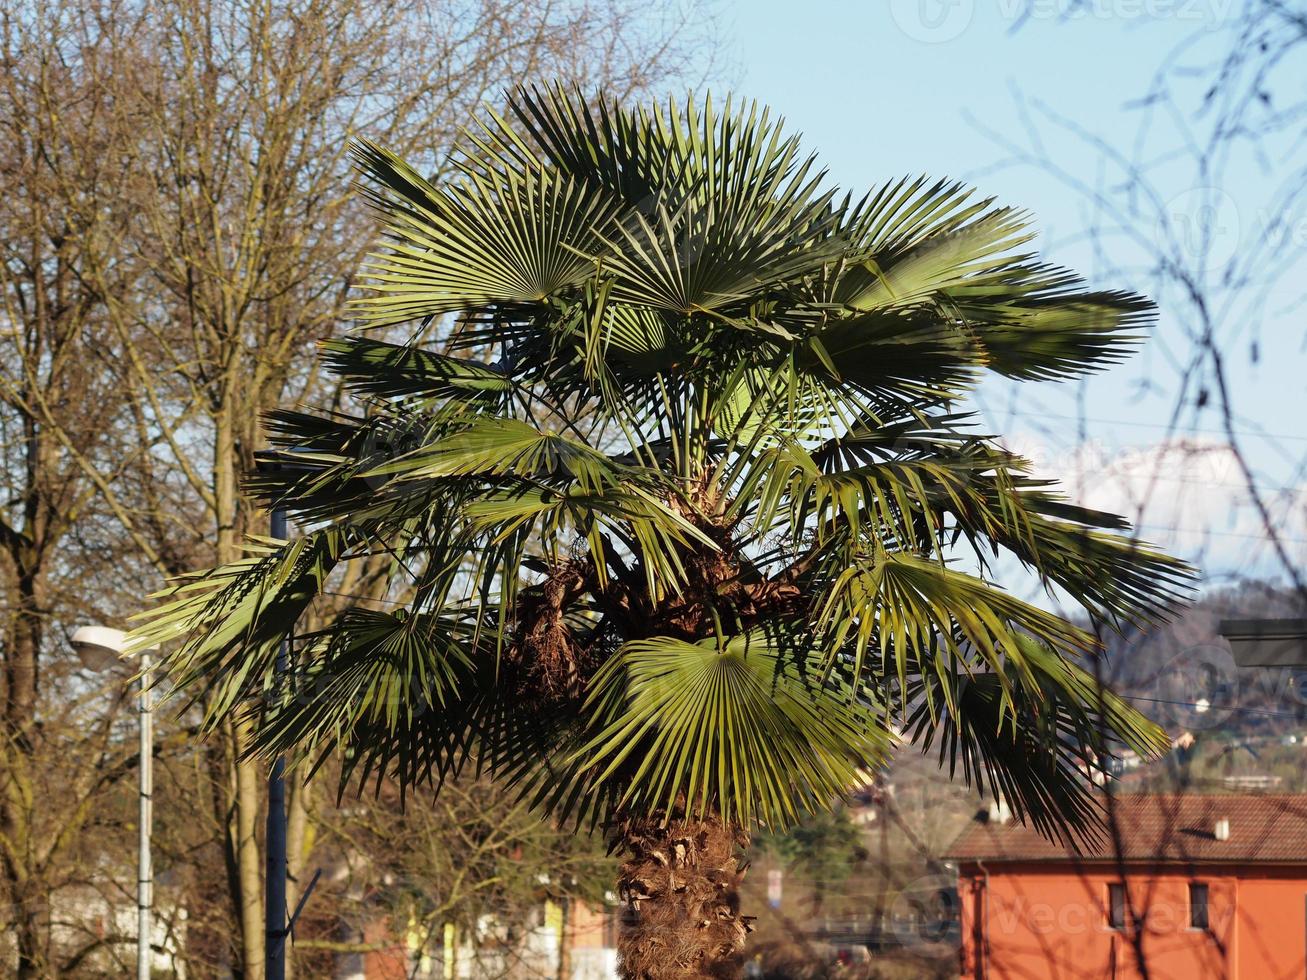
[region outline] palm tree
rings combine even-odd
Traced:
[[[1150,302],[1127,292],[1088,290],[1072,272],[1037,261],[1025,217],[947,181],[895,180],[860,198],[837,194],[768,112],[756,106],[623,108],[552,89],[521,91],[465,135],[448,180],[436,185],[377,144],[355,147],[367,198],[385,220],[386,241],[370,262],[357,312],[369,329],[411,324],[410,342],[392,345],[363,332],[325,344],[325,363],[357,397],[358,415],[278,411],[268,422],[285,467],[250,479],[253,495],[289,509],[305,532],[292,542],[252,541],[250,557],[179,582],[138,631],[143,643],[173,643],[166,665],[175,683],[205,704],[208,725],[235,714],[253,725],[255,751],[314,762],[339,750],[349,784],[394,777],[403,787],[439,782],[470,766],[527,795],[551,819],[604,828],[621,852],[622,968],[625,978],[724,977],[736,971],[750,921],[739,910],[742,851],[754,827],[780,828],[830,805],[905,739],[1042,831],[1073,843],[1099,826],[1091,772],[1115,745],[1155,754],[1164,733],[1094,680],[1100,632],[1155,622],[1188,590],[1188,568],[1131,537],[1124,520],[1071,504],[957,406],[987,371],[1027,381],[1077,378],[1123,358],[1154,316]],[[273,667],[279,642],[307,610],[322,612],[346,565],[384,561],[389,602],[355,601],[297,640],[295,667],[283,685]],[[1017,598],[993,582],[997,570],[1022,566],[1085,608],[1088,628]]]

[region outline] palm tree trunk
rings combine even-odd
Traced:
[[[627,820],[618,829],[626,857],[620,871],[619,892],[623,904],[621,932],[618,943],[620,976],[625,980],[726,980],[740,975],[743,948],[752,917],[740,916],[739,885],[745,874],[739,858],[749,839],[742,829],[711,814],[697,819],[678,812],[664,824],[662,816]]]

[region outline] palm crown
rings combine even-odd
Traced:
[[[435,185],[378,145],[356,147],[367,196],[386,221],[386,245],[372,258],[358,312],[367,327],[418,324],[404,345],[357,335],[325,344],[325,360],[367,409],[357,416],[277,412],[269,422],[284,467],[252,477],[249,488],[265,502],[287,507],[306,531],[292,542],[252,541],[249,558],[180,581],[137,633],[144,644],[175,640],[167,665],[178,686],[202,696],[210,722],[242,712],[255,724],[255,749],[314,759],[344,747],[347,774],[439,781],[468,762],[519,787],[556,816],[599,821],[683,809],[714,813],[735,826],[781,825],[831,802],[883,759],[895,736],[914,742],[1051,834],[1093,826],[1086,774],[1116,740],[1147,754],[1164,745],[1162,732],[1094,681],[1095,629],[1149,623],[1186,590],[1187,567],[1132,538],[1120,518],[1073,505],[955,407],[987,370],[1023,381],[1072,379],[1120,360],[1152,320],[1152,305],[1133,293],[1096,291],[1026,251],[1027,220],[950,182],[900,179],[856,200],[823,188],[822,175],[766,111],[752,107],[624,109],[556,89],[521,91],[462,140],[454,179]],[[1014,597],[990,580],[1004,554],[1083,604],[1089,629]],[[391,603],[360,602],[323,612],[342,565],[384,561]],[[288,683],[273,667],[281,636],[308,610],[326,624],[299,635]]]

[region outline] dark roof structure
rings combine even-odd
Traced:
[[[1290,619],[1225,619],[1219,623],[1219,632],[1229,642],[1236,664],[1242,667],[1307,667],[1307,618]]]
[[[1307,794],[1188,794],[1133,794],[1116,796],[1111,805],[1108,828],[1097,843],[1086,843],[1078,853],[1017,822],[977,822],[968,826],[951,847],[947,856],[956,861],[1017,862],[1061,862],[1260,863],[1307,864]]]

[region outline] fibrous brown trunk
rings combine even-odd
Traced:
[[[740,857],[749,837],[739,828],[714,816],[694,817],[678,812],[665,822],[661,816],[625,821],[618,829],[626,857],[620,871],[619,890],[623,908],[619,944],[619,974],[626,980],[718,980],[739,977],[750,918],[740,916],[739,886],[745,874]]]

